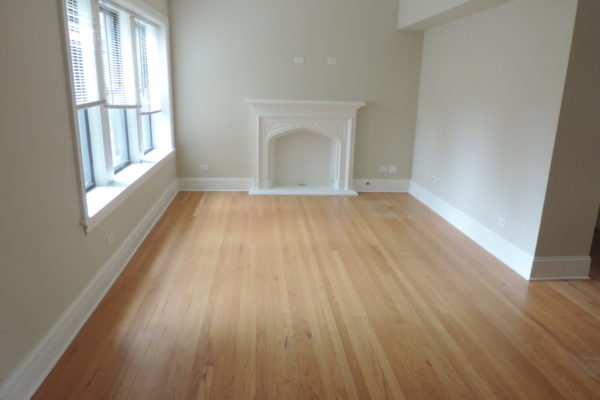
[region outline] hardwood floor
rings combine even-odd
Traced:
[[[526,282],[407,194],[363,194],[357,197],[265,197],[236,193],[203,193],[180,192],[106,297],[33,398],[39,399],[452,399],[600,399],[600,281]]]

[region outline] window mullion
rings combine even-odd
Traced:
[[[114,172],[113,163],[112,144],[110,130],[110,125],[107,108],[102,106],[100,111],[102,124],[101,141],[101,145],[97,147],[103,150],[102,158],[98,158],[100,164],[100,169],[103,170],[105,185],[113,181],[114,181]]]
[[[130,151],[132,158],[132,162],[141,162],[144,154],[143,153],[141,134],[142,134],[141,115],[140,113],[141,109],[139,106],[136,110],[134,117],[131,118],[135,120],[135,129],[130,129]],[[135,85],[135,94],[136,104],[140,106],[139,83],[140,78],[139,75],[137,51],[136,19],[132,15],[129,19],[129,29],[131,52],[132,56]]]
[[[143,158],[144,153],[142,135],[141,102],[140,91],[141,83],[138,54],[138,45],[139,47],[137,32],[137,18],[133,17],[131,20],[130,31],[132,40],[131,40],[133,59],[133,65],[135,73],[135,80],[136,102],[140,107],[136,110],[137,133],[136,137],[137,145],[136,149],[140,160]]]
[[[96,178],[99,185],[106,185],[114,181],[114,176],[112,152],[110,133],[110,128],[107,110],[105,106],[101,106],[99,112],[101,130],[95,134],[93,138],[94,142],[94,154]],[[102,34],[107,32],[101,32],[103,23],[99,20],[104,17],[101,12],[98,0],[94,0],[94,26],[96,33],[94,37],[98,49],[103,49]],[[106,99],[106,90],[105,61],[100,50],[97,65],[100,86]]]

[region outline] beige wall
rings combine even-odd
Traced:
[[[540,257],[561,256],[589,256],[600,200],[600,50],[598,42],[600,35],[600,3],[596,0],[580,0],[574,37],[554,151],[536,255]]]
[[[58,1],[20,0],[0,1],[0,43],[2,88],[0,94],[0,181],[3,187],[0,203],[0,382],[4,381],[62,314],[108,258],[175,178],[175,166],[173,160],[134,192],[132,196],[88,236],[78,224],[81,214],[79,203],[69,110],[69,95],[67,89]],[[114,243],[109,248],[105,237],[110,232],[114,232]],[[167,1],[162,1],[165,10]]]
[[[253,1],[191,0],[171,0],[170,6],[178,160],[179,177],[252,177],[255,164],[255,130],[250,107],[243,102],[248,98],[323,100],[357,100],[367,102],[367,106],[359,110],[356,143],[355,178],[375,178],[406,179],[410,178],[420,63],[422,34],[414,32],[402,33],[396,31],[397,0],[257,0]],[[378,173],[378,166],[397,163],[399,174]],[[295,56],[304,56],[307,64],[297,65],[292,62]],[[327,57],[337,57],[337,65],[325,65]],[[209,171],[200,171],[200,164],[209,164]]]
[[[481,13],[428,30],[425,35],[413,171],[413,179],[419,184],[533,256],[536,244],[565,79],[576,6],[576,0],[518,0]],[[497,223],[499,216],[507,220],[506,229],[502,229]],[[436,176],[439,180],[433,184],[431,176]]]

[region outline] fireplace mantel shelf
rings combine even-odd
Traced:
[[[247,99],[245,102],[257,109],[276,108],[299,109],[305,108],[333,109],[341,110],[356,111],[367,104],[363,102],[349,101],[326,101],[288,100],[266,99]]]

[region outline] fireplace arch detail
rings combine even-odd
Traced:
[[[366,104],[361,102],[297,101],[283,100],[247,100],[254,109],[256,120],[257,160],[254,188],[250,190],[250,194],[309,194],[338,195],[357,195],[352,188],[352,177],[354,137],[357,110]],[[325,136],[333,140],[335,144],[335,150],[333,154],[336,172],[332,184],[328,187],[278,187],[273,185],[273,178],[274,174],[269,145],[277,137],[301,131],[305,131]]]

